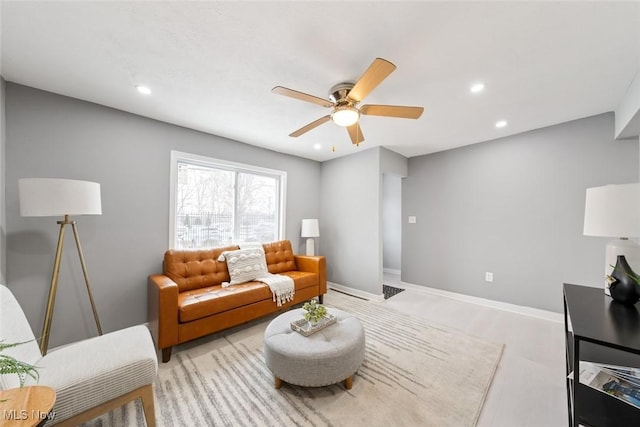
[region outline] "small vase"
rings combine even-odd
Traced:
[[[640,292],[640,287],[632,277],[636,276],[623,255],[619,255],[611,276],[616,279],[610,286],[611,297],[616,301],[626,305],[633,305],[640,299],[639,290]]]

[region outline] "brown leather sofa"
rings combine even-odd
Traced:
[[[226,262],[217,260],[222,252],[239,249],[239,246],[201,250],[169,250],[164,254],[163,274],[150,275],[148,279],[148,317],[149,327],[157,347],[162,350],[162,362],[169,362],[172,346],[232,327],[305,301],[317,296],[322,303],[322,297],[326,292],[326,262],[324,256],[295,256],[289,240],[263,244],[269,273],[287,275],[295,281],[295,299],[279,307],[274,303],[270,288],[262,282],[250,282],[224,287],[220,284],[230,280]]]

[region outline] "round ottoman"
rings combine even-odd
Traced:
[[[327,308],[328,313],[336,316],[337,322],[307,337],[291,329],[291,322],[303,318],[303,309],[290,310],[278,316],[267,326],[264,337],[264,353],[266,365],[275,375],[275,387],[280,388],[283,381],[291,384],[314,387],[330,385],[344,380],[346,389],[350,389],[352,385],[352,378],[364,359],[365,347],[365,334],[359,320],[348,313],[334,308]]]

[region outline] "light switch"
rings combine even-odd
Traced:
[[[416,216],[409,216],[408,219],[408,223],[413,224],[417,223],[416,222]]]

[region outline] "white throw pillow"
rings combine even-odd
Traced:
[[[256,247],[252,248],[231,251],[225,251],[220,255],[219,260],[224,257],[226,261],[230,277],[229,285],[233,285],[248,282],[268,275],[268,272],[264,250],[262,247]]]

